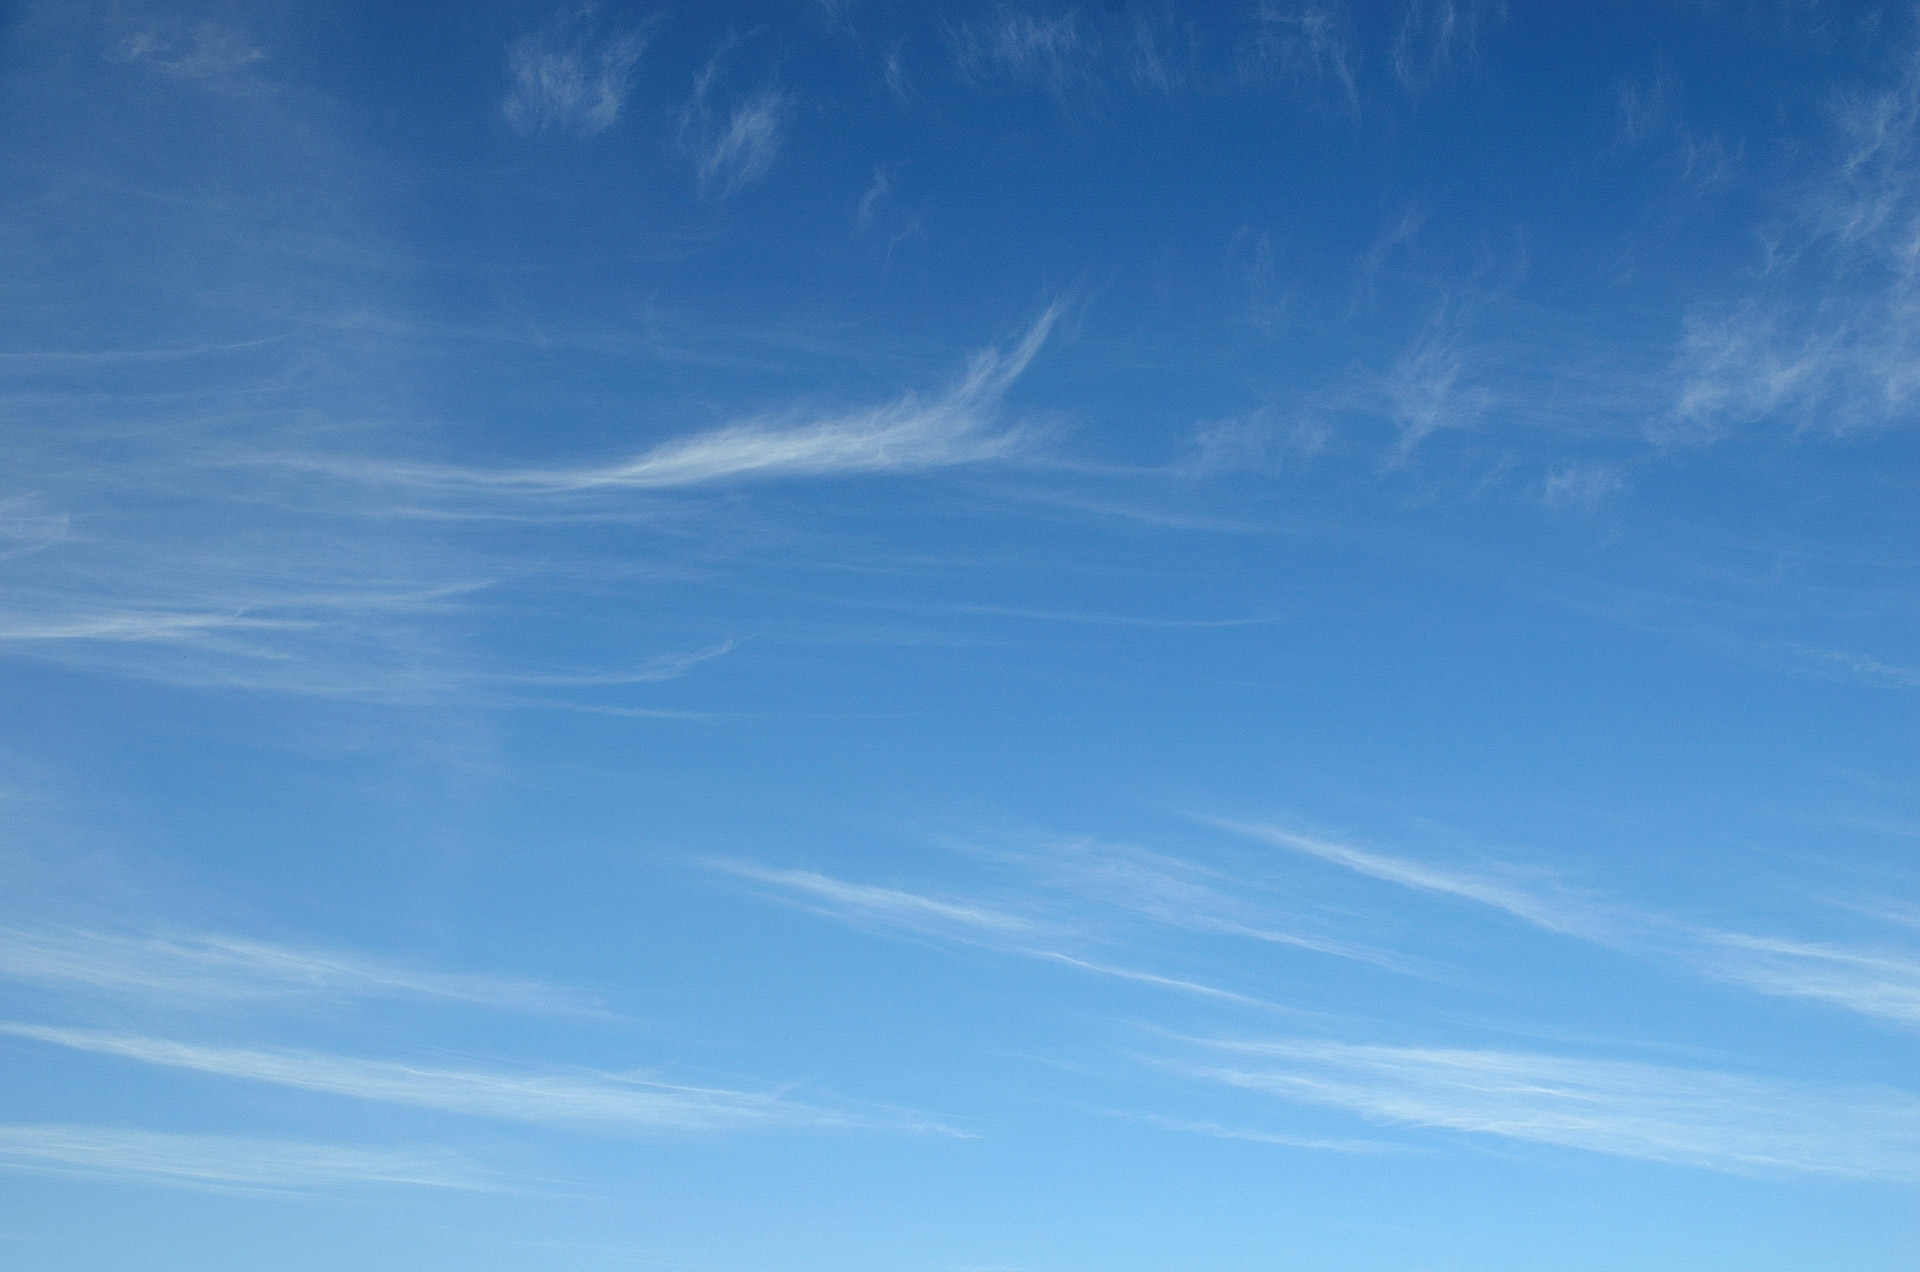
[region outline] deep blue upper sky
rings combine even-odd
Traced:
[[[1920,520],[1920,20],[1903,8],[1777,2],[1586,8],[1472,2],[917,6],[843,0],[692,7],[78,3],[15,5],[0,40],[0,1258],[25,1269],[1343,1270],[1906,1269],[1920,1240],[1920,781]]]

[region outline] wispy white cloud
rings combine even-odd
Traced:
[[[1404,1151],[1400,1146],[1378,1141],[1295,1135],[1222,1125],[1218,1123],[1177,1119],[1148,1113],[1118,1115],[1137,1119],[1167,1130],[1200,1135],[1212,1138],[1294,1148],[1353,1153],[1388,1153]]]
[[[1245,304],[1246,319],[1260,329],[1272,330],[1286,315],[1293,301],[1280,274],[1272,236],[1247,224],[1236,231],[1224,255],[1226,270]]]
[[[1444,308],[1428,323],[1381,380],[1380,387],[1386,401],[1388,415],[1399,435],[1391,457],[1394,463],[1404,463],[1421,442],[1439,431],[1466,427],[1477,421],[1491,402],[1491,394],[1472,377],[1455,318]]]
[[[1141,93],[1165,94],[1187,88],[1203,77],[1201,68],[1202,40],[1199,29],[1170,9],[1139,5],[1123,16],[1109,15],[1106,21],[1084,18],[1077,8],[1034,12],[1002,5],[987,16],[946,27],[948,49],[954,70],[963,80],[978,86],[1004,85],[1045,92],[1069,107],[1081,107],[1112,85]]]
[[[1043,961],[1056,962],[1100,975],[1152,986],[1202,998],[1254,1007],[1270,1008],[1275,1005],[1259,998],[1190,979],[1149,972],[1076,957],[1054,950],[1023,951]]]
[[[1674,963],[1698,974],[1775,996],[1814,1000],[1858,1014],[1911,1027],[1920,1025],[1920,954],[1889,942],[1881,947],[1848,946],[1753,935],[1677,921],[1575,891],[1549,876],[1506,868],[1481,873],[1435,865],[1268,826],[1204,818],[1210,824],[1324,860],[1370,878],[1422,892],[1455,898],[1498,910],[1541,929],[1607,946],[1627,954]]]
[[[1162,95],[1186,92],[1209,94],[1280,87],[1299,97],[1353,112],[1359,109],[1358,54],[1343,6],[1318,0],[1290,4],[1270,2],[1229,14],[1205,15],[1177,6],[1147,3],[1099,14],[1072,7],[999,5],[989,14],[947,24],[945,31],[950,63],[960,80],[980,88],[1008,87],[1046,93],[1071,110],[1085,110],[1113,92]]]
[[[1098,975],[1216,1001],[1255,1006],[1270,1006],[1256,998],[1192,979],[1153,972],[1067,952],[1057,946],[1079,940],[1083,936],[1068,922],[1047,914],[1027,915],[969,900],[943,900],[900,889],[852,883],[809,871],[767,869],[743,863],[716,861],[711,867],[774,889],[776,895],[831,918],[862,927],[946,940],[1073,968]]]
[[[883,82],[897,101],[907,102],[914,96],[914,85],[906,64],[904,44],[898,41],[888,51],[883,61]]]
[[[1165,94],[1184,88],[1196,78],[1201,39],[1197,29],[1170,9],[1157,10],[1142,6],[1133,10],[1131,25],[1119,42],[1119,61],[1124,74],[1135,91]]]
[[[40,510],[32,500],[16,497],[0,500],[0,561],[41,552],[66,538],[71,532],[70,518],[66,515]]]
[[[1255,616],[1232,618],[1170,618],[1096,612],[987,605],[953,605],[936,607],[915,607],[925,611],[1093,626],[1179,629],[1211,629],[1267,625],[1281,620],[1273,616]]]
[[[728,654],[743,642],[736,639],[728,639],[703,649],[654,655],[636,664],[599,670],[561,671],[526,670],[485,673],[475,678],[479,681],[509,686],[548,687],[612,686],[656,683],[679,678],[700,665]]]
[[[834,916],[875,922],[927,935],[1006,938],[1036,936],[1049,928],[1038,920],[971,902],[944,901],[899,889],[843,881],[813,871],[766,868],[738,861],[714,860],[708,863],[713,869],[775,889],[778,893]]]
[[[1037,354],[1064,307],[1057,303],[1047,308],[1011,349],[988,349],[975,355],[962,378],[945,390],[930,397],[911,392],[883,406],[817,418],[759,418],[664,443],[629,459],[598,466],[504,470],[333,462],[286,456],[273,462],[299,467],[322,468],[365,480],[458,490],[547,495],[600,491],[676,489],[732,481],[914,471],[1002,458],[1014,453],[1019,435],[994,429],[1004,395]]]
[[[599,36],[594,30],[596,6],[590,3],[562,9],[544,28],[516,39],[508,48],[508,67],[513,85],[501,108],[510,124],[525,135],[563,128],[585,134],[601,132],[616,122],[632,87],[633,69],[649,42],[650,27]]]
[[[1856,651],[1811,648],[1797,644],[1786,647],[1787,651],[1820,664],[1841,669],[1852,677],[1870,684],[1907,689],[1920,688],[1920,667],[1892,662]]]
[[[65,535],[50,540],[36,575],[20,577],[0,602],[0,656],[52,662],[179,685],[295,694],[345,700],[410,704],[461,702],[502,706],[579,705],[557,695],[665,683],[739,647],[731,637],[702,648],[663,652],[623,666],[571,666],[461,656],[445,648],[436,634],[491,603],[498,580],[432,581],[428,565],[347,552],[327,553],[326,526],[309,524],[313,539],[294,543],[270,562],[223,554],[196,560],[195,547],[173,538],[145,542],[130,528],[119,535]],[[302,466],[274,460],[248,466],[262,470]],[[167,560],[154,560],[167,542],[180,549]]]
[[[1660,75],[1644,81],[1623,82],[1616,87],[1620,141],[1627,146],[1637,146],[1668,127],[1674,114],[1674,82],[1669,75]]]
[[[1675,398],[1671,414],[1649,426],[1656,439],[1709,441],[1744,428],[1780,422],[1802,431],[1840,434],[1913,422],[1920,389],[1920,192],[1920,50],[1908,50],[1896,83],[1840,100],[1834,109],[1838,125],[1822,170],[1809,174],[1808,192],[1792,217],[1769,230],[1760,282],[1749,294],[1699,306],[1690,314],[1674,363]]]
[[[1355,78],[1351,31],[1343,10],[1334,4],[1312,3],[1290,6],[1264,2],[1255,12],[1252,32],[1242,44],[1240,62],[1242,77],[1257,82],[1276,78],[1303,92],[1318,92],[1328,89],[1350,109],[1359,107],[1359,95]]]
[[[1685,118],[1678,99],[1678,84],[1670,74],[1660,74],[1648,80],[1622,83],[1616,91],[1619,105],[1619,142],[1623,148],[1655,147],[1657,143],[1678,162],[1680,176],[1695,192],[1705,192],[1723,184],[1740,158],[1740,147],[1711,132],[1703,132]]]
[[[831,31],[848,36],[856,36],[855,14],[861,0],[816,0],[812,11],[823,27]]]
[[[1039,885],[1082,903],[1092,903],[1169,928],[1233,937],[1376,963],[1392,962],[1376,951],[1314,931],[1297,916],[1284,913],[1270,894],[1250,881],[1198,863],[1128,845],[1077,839],[1050,841],[1032,851],[1010,854]]]
[[[156,1184],[226,1192],[297,1192],[394,1185],[488,1191],[501,1188],[501,1179],[449,1151],[383,1149],[229,1136],[174,1134],[118,1128],[59,1125],[0,1125],[0,1169]]]
[[[264,51],[235,29],[213,22],[192,23],[174,22],[150,26],[122,39],[109,57],[112,61],[137,64],[168,77],[196,82],[210,87],[232,89],[246,86],[245,73],[265,59]]]
[[[431,698],[465,671],[448,619],[490,578],[477,553],[347,499],[323,507],[315,484],[227,464],[236,453],[376,432],[363,406],[407,397],[410,380],[357,324],[391,298],[382,269],[400,255],[357,215],[372,181],[367,158],[298,76],[266,92],[257,40],[161,21],[116,53],[129,63],[40,81],[16,105],[46,133],[46,147],[12,155],[36,198],[9,206],[5,235],[13,277],[47,304],[8,335],[0,370],[8,427],[0,431],[0,570],[0,658],[161,682],[394,701]],[[223,91],[249,88],[246,102],[204,126],[125,80],[135,70]],[[46,66],[85,67],[61,51],[104,17],[102,5],[40,6]],[[102,248],[82,258],[60,253],[56,242],[82,207]],[[115,100],[128,107],[111,127],[59,103]],[[115,170],[120,147],[166,158],[141,175]],[[97,305],[74,299],[115,277],[123,283]]]
[[[1471,57],[1476,50],[1482,8],[1473,0],[1406,0],[1390,55],[1393,74],[1404,90],[1413,93],[1425,92],[1444,79],[1457,62]]]
[[[728,102],[721,102],[722,63],[737,41],[728,40],[695,77],[692,94],[680,112],[679,145],[693,161],[700,192],[723,199],[758,181],[770,170],[784,142],[793,100],[777,86],[767,85]]]
[[[1324,421],[1308,413],[1285,418],[1269,407],[1262,408],[1204,422],[1194,430],[1193,440],[1197,453],[1190,470],[1197,475],[1234,471],[1281,471],[1311,459],[1325,449],[1331,433]]]
[[[197,1005],[251,1003],[303,997],[346,999],[393,998],[435,999],[513,1011],[574,1014],[599,1012],[597,1004],[582,994],[528,980],[437,972],[355,954],[300,949],[220,935],[172,936],[104,933],[73,928],[0,926],[0,977],[43,986]]]
[[[1709,931],[1699,933],[1699,945],[1693,956],[1706,972],[1771,995],[1815,1000],[1860,1014],[1920,1028],[1920,952],[1850,948],[1828,944]]]
[[[1552,466],[1544,477],[1541,494],[1542,502],[1549,507],[1562,508],[1593,509],[1625,488],[1625,482],[1617,465],[1588,462],[1569,462]]]
[[[255,617],[239,613],[122,612],[107,613],[43,615],[0,615],[0,641],[27,642],[84,640],[135,643],[166,643],[190,641],[216,633],[280,632],[312,626],[308,621]]]
[[[1784,308],[1748,301],[1723,310],[1698,309],[1686,316],[1686,334],[1677,362],[1681,382],[1672,420],[1656,425],[1656,436],[1672,440],[1694,438],[1708,441],[1729,429],[1758,423],[1789,407],[1805,407],[1831,392],[1848,356],[1845,329],[1799,330]]]
[[[1548,930],[1568,935],[1594,936],[1617,928],[1617,922],[1592,901],[1571,897],[1559,900],[1513,878],[1441,868],[1408,859],[1301,834],[1278,827],[1203,817],[1202,822],[1324,860],[1366,876],[1420,891],[1455,897],[1497,909]]]
[[[856,211],[855,222],[855,231],[866,231],[872,224],[876,209],[880,202],[887,198],[892,188],[892,177],[884,167],[875,167],[873,174],[873,179],[861,197]]]
[[[703,189],[715,190],[726,196],[756,181],[768,171],[782,144],[790,99],[777,89],[764,89],[730,109],[724,124],[711,132],[698,152],[698,174]]]
[[[1378,235],[1356,264],[1354,301],[1351,308],[1357,310],[1376,301],[1381,276],[1390,258],[1417,238],[1425,221],[1425,214],[1420,209],[1411,207],[1403,211],[1399,219]]]
[[[653,514],[613,495],[746,481],[910,472],[1017,457],[1027,435],[1004,419],[1005,394],[1038,352],[1060,310],[1053,306],[1012,347],[984,350],[948,385],[850,411],[795,410],[751,416],[608,464],[489,470],[391,462],[352,448],[314,453],[315,434],[263,425],[253,440],[226,438],[192,420],[140,430],[153,447],[132,446],[104,470],[73,429],[16,430],[1,445],[19,477],[45,493],[0,507],[0,553],[9,577],[0,594],[0,654],[171,683],[382,702],[526,705],[561,696],[627,709],[648,705],[608,700],[607,688],[665,682],[734,647],[730,639],[614,667],[489,655],[484,643],[466,639],[487,616],[524,602],[522,585],[569,586],[551,558],[529,561],[491,523],[547,523],[582,516],[646,517]],[[606,577],[606,562],[573,561],[583,583]]]
[[[1286,913],[1256,886],[1197,864],[1127,846],[1075,839],[1007,849],[958,844],[960,851],[1017,873],[991,900],[971,896],[935,897],[905,889],[850,882],[812,871],[768,868],[734,861],[709,861],[710,867],[770,890],[773,896],[853,926],[980,947],[1199,997],[1266,1008],[1274,1005],[1259,997],[1190,977],[1143,969],[1113,948],[1138,949],[1142,933],[1153,929],[1245,941],[1369,963],[1405,973],[1408,962],[1320,931],[1315,925]]]
[[[0,1034],[152,1065],[368,1101],[404,1105],[457,1114],[583,1130],[712,1132],[765,1127],[866,1127],[932,1131],[947,1129],[920,1118],[836,1110],[794,1100],[779,1092],[756,1092],[676,1085],[633,1074],[572,1071],[508,1071],[407,1064],[300,1050],[227,1048],[81,1029],[5,1024]]]
[[[1497,1050],[1433,1049],[1287,1040],[1206,1044],[1225,1060],[1180,1066],[1192,1076],[1308,1104],[1342,1108],[1375,1122],[1460,1131],[1738,1173],[1806,1172],[1908,1181],[1920,1179],[1920,1098],[1889,1088],[1798,1084],[1625,1061],[1580,1059]]]
[[[1093,58],[1099,55],[1095,41],[1084,31],[1077,9],[1039,16],[1002,7],[989,18],[948,28],[948,40],[954,65],[963,77],[979,82],[1006,79],[1023,86],[1038,87],[1060,96],[1097,84]]]
[[[67,588],[16,591],[0,614],[0,648],[12,654],[175,684],[272,691],[367,701],[425,702],[457,695],[469,678],[466,667],[421,658],[418,623],[430,615],[445,615],[454,605],[444,591],[410,599],[382,593],[377,587],[290,595],[283,582],[199,576],[190,563],[177,562],[174,569],[124,579],[125,592],[118,597],[100,580],[67,579]]]
[[[97,534],[58,542],[33,579],[21,579],[0,607],[0,650],[8,654],[174,684],[279,692],[364,701],[421,702],[447,699],[473,687],[472,667],[428,653],[427,626],[454,613],[481,584],[434,584],[423,578],[382,577],[383,561],[319,558],[312,544],[289,546],[276,577],[267,575],[264,562],[195,560],[177,525],[167,541],[182,550],[169,560],[155,561],[160,544]],[[312,566],[304,580],[294,579],[299,565]]]

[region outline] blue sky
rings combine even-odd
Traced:
[[[949,5],[94,4],[13,5],[0,38],[0,1058],[0,1245],[10,1268],[932,1269],[941,1271],[1909,1268],[1920,1179],[1920,644],[1920,19],[1901,7],[1744,2],[1582,10],[1514,3]]]

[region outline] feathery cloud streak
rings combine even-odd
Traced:
[[[1686,924],[1576,894],[1564,888],[1525,884],[1516,877],[1495,877],[1448,869],[1265,826],[1203,817],[1205,823],[1324,860],[1367,877],[1422,892],[1453,897],[1501,911],[1546,931],[1593,942],[1634,955],[1678,963],[1701,975],[1741,985],[1772,996],[1811,999],[1861,1015],[1909,1026],[1920,1026],[1920,955],[1902,950],[1848,948],[1810,942],[1762,937]]]
[[[1455,1130],[1738,1173],[1805,1172],[1911,1181],[1920,1178],[1920,1098],[1888,1088],[1801,1085],[1625,1061],[1579,1060],[1510,1051],[1414,1048],[1307,1041],[1208,1043],[1231,1060],[1186,1068],[1194,1076],[1295,1101],[1343,1108],[1373,1121]]]
[[[9,1024],[0,1026],[0,1034],[153,1065],[358,1099],[517,1122],[576,1129],[708,1132],[764,1127],[885,1127],[914,1130],[946,1130],[930,1121],[840,1112],[787,1099],[782,1095],[674,1085],[617,1073],[514,1072],[430,1067],[291,1049],[246,1049],[207,1046],[91,1030]]]
[[[1304,933],[1298,916],[1282,913],[1262,887],[1201,864],[1127,845],[1077,840],[1047,844],[1040,850],[1011,857],[1040,883],[1077,902],[1090,902],[1173,929],[1229,936],[1392,966],[1392,961],[1366,948],[1315,933]]]
[[[1199,997],[1263,1007],[1273,1006],[1261,999],[1199,981],[1118,964],[1095,953],[1116,939],[1116,926],[1150,924],[1163,928],[1295,948],[1405,970],[1394,961],[1364,947],[1287,929],[1285,919],[1253,898],[1235,897],[1230,881],[1189,863],[1138,850],[1086,842],[1053,846],[1045,851],[1000,856],[1023,872],[1016,910],[975,900],[943,900],[900,889],[848,882],[811,871],[771,869],[733,861],[709,861],[709,867],[769,888],[781,899],[852,925],[981,947]]]
[[[785,898],[832,918],[862,926],[876,926],[918,936],[942,939],[1074,968],[1098,975],[1212,1000],[1265,1007],[1261,1000],[1197,981],[1091,960],[1046,946],[1076,937],[1076,932],[1044,920],[1026,918],[979,905],[940,901],[902,890],[849,883],[809,871],[767,870],[737,862],[712,862],[713,868],[775,888]]]
[[[869,919],[926,935],[970,938],[981,934],[1034,935],[1047,930],[1040,921],[975,904],[941,901],[904,890],[842,881],[813,871],[769,869],[740,862],[717,860],[706,863],[713,869],[772,888],[789,898],[796,898],[837,916]]]
[[[1366,876],[1421,891],[1457,897],[1501,910],[1535,925],[1561,934],[1591,936],[1606,926],[1597,909],[1574,908],[1549,899],[1510,881],[1441,869],[1406,859],[1294,833],[1280,828],[1201,817],[1203,823],[1310,855]]]
[[[225,1192],[310,1192],[324,1189],[395,1185],[490,1191],[500,1186],[458,1154],[445,1151],[376,1149],[245,1137],[173,1134],[104,1127],[34,1125],[0,1127],[0,1169],[160,1184]]]
[[[1823,1002],[1852,1012],[1920,1028],[1920,955],[1876,950],[1848,949],[1827,944],[1759,937],[1730,932],[1703,932],[1693,957],[1705,972],[1774,996],[1803,998]]]
[[[1011,349],[988,349],[974,355],[965,374],[945,391],[929,398],[911,392],[884,406],[802,423],[786,419],[757,419],[665,443],[628,460],[602,466],[491,471],[445,467],[313,463],[299,460],[302,465],[337,469],[352,476],[430,487],[540,494],[562,494],[614,490],[662,490],[703,486],[728,481],[905,472],[986,461],[1010,455],[1018,444],[1018,434],[994,430],[1003,396],[1040,350],[1064,306],[1050,305]]]
[[[0,927],[0,976],[38,985],[208,1005],[306,997],[346,999],[411,998],[448,1001],[513,1011],[568,1014],[597,1013],[600,1009],[585,996],[528,980],[435,972],[347,953],[298,949],[221,935],[166,936],[114,934],[59,927]]]

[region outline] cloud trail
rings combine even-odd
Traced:
[[[1023,951],[1038,959],[1055,962],[1104,976],[1145,984],[1185,994],[1248,1006],[1271,1008],[1276,1005],[1261,999],[1192,980],[1094,962],[1055,951]]]
[[[1398,1146],[1378,1141],[1337,1139],[1291,1135],[1226,1126],[1211,1122],[1200,1122],[1171,1118],[1153,1114],[1122,1114],[1116,1115],[1136,1119],[1167,1130],[1206,1136],[1212,1138],[1284,1147],[1355,1153],[1389,1153],[1403,1151]]]
[[[1316,933],[1303,932],[1299,917],[1279,913],[1259,886],[1200,864],[1132,846],[1085,840],[1051,842],[1036,852],[1009,855],[1042,884],[1079,902],[1102,906],[1173,929],[1241,938],[1267,944],[1286,946],[1407,970],[1379,952]]]
[[[1773,996],[1802,998],[1825,1003],[1851,1012],[1920,1028],[1920,955],[1874,950],[1849,949],[1826,944],[1710,931],[1699,933],[1700,945],[1694,957],[1704,972]]]
[[[1102,976],[1218,1001],[1269,1008],[1263,1000],[1192,980],[1126,967],[1069,954],[1049,946],[1081,936],[1069,926],[1013,914],[983,906],[941,901],[903,890],[848,883],[812,872],[768,870],[735,862],[711,862],[711,867],[776,888],[788,899],[838,921],[941,939],[1064,966]]]
[[[1009,350],[989,349],[974,355],[964,375],[947,390],[928,398],[911,392],[883,406],[811,420],[756,419],[664,443],[630,459],[598,466],[502,470],[354,463],[335,465],[320,460],[280,460],[296,467],[330,468],[347,476],[426,487],[535,496],[607,491],[684,489],[733,481],[907,472],[1004,458],[1016,450],[1018,434],[994,430],[1003,396],[1035,357],[1064,308],[1051,304]]]
[[[1920,1027],[1920,957],[1909,950],[1858,948],[1759,936],[1689,924],[1555,888],[1549,890],[1512,879],[1458,871],[1295,833],[1281,828],[1200,817],[1203,823],[1309,855],[1371,878],[1420,892],[1457,898],[1500,911],[1546,931],[1591,942],[1632,955],[1674,963],[1706,977],[1740,985],[1771,996],[1815,1000],[1857,1014],[1910,1027]]]
[[[1908,1181],[1920,1179],[1920,1098],[1888,1088],[1803,1085],[1625,1061],[1579,1060],[1510,1051],[1416,1048],[1289,1040],[1266,1042],[1213,1042],[1204,1045],[1229,1060],[1183,1067],[1191,1076],[1304,1103],[1339,1107],[1376,1122],[1460,1131],[1738,1173],[1803,1172]]]
[[[137,1182],[224,1192],[310,1192],[328,1189],[395,1185],[481,1191],[497,1191],[499,1181],[457,1154],[444,1151],[378,1149],[232,1136],[172,1134],[118,1128],[59,1125],[0,1125],[0,1169]]]
[[[982,906],[941,901],[903,890],[848,882],[810,871],[768,869],[736,861],[714,860],[707,863],[713,869],[771,887],[789,897],[799,898],[833,915],[876,920],[892,926],[932,935],[945,935],[990,933],[1005,936],[1043,932],[1043,925],[1031,919]]]
[[[349,953],[301,949],[215,934],[173,936],[116,934],[63,927],[0,926],[0,976],[26,983],[204,1005],[257,1002],[305,997],[344,999],[410,998],[454,1002],[511,1011],[556,1014],[601,1014],[599,1006],[582,994],[529,980],[436,972]]]
[[[1277,827],[1201,817],[1203,823],[1313,856],[1366,876],[1420,891],[1456,897],[1501,910],[1536,926],[1567,935],[1595,936],[1609,927],[1609,919],[1598,908],[1560,902],[1505,880],[1439,868],[1404,858],[1383,854],[1300,834]]]
[[[208,1046],[93,1030],[6,1024],[0,1034],[154,1065],[344,1097],[559,1128],[637,1132],[716,1132],[757,1128],[883,1128],[924,1131],[947,1130],[925,1119],[879,1116],[838,1111],[794,1101],[777,1094],[675,1085],[626,1074],[585,1072],[516,1072],[430,1067],[291,1049],[246,1049]]]
[[[1399,962],[1359,946],[1290,931],[1255,902],[1239,900],[1212,884],[1205,869],[1154,854],[1081,842],[1038,853],[980,854],[1018,867],[1024,872],[1018,911],[973,900],[943,900],[900,889],[847,882],[811,871],[773,869],[732,861],[708,861],[708,867],[767,887],[779,898],[847,924],[974,946],[1193,996],[1269,1009],[1276,1005],[1264,999],[1186,977],[1168,975],[1116,962],[1098,952],[1115,941],[1115,920],[1300,949],[1407,971]]]

